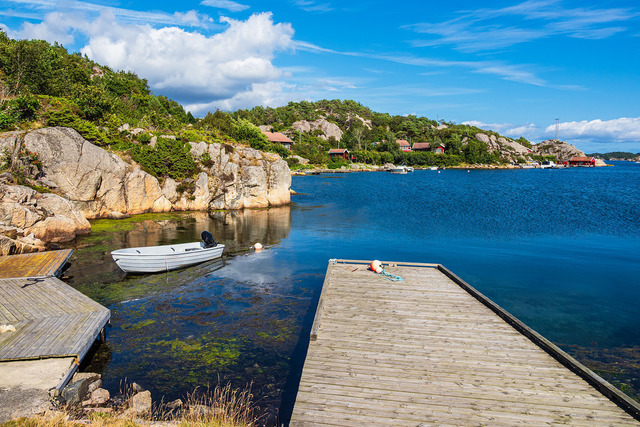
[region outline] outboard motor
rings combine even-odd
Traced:
[[[216,247],[218,243],[214,241],[212,234],[208,231],[203,231],[201,234],[202,239],[204,243],[204,247],[207,248]]]

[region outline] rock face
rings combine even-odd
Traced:
[[[327,140],[331,137],[333,137],[337,140],[341,139],[343,134],[342,130],[334,123],[330,122],[323,118],[313,121],[302,120],[293,123],[291,127],[297,131],[308,132],[318,130],[322,132],[319,136],[321,138]]]
[[[475,139],[487,145],[490,152],[499,151],[501,158],[514,163],[520,159],[530,160],[530,156],[531,150],[519,143],[511,139],[502,137],[497,137],[493,134],[489,135],[482,133],[478,133],[474,135]]]
[[[554,155],[558,161],[567,161],[573,157],[585,157],[585,153],[574,146],[565,142],[554,139],[550,140],[546,140],[533,146],[532,149],[533,153],[537,155]]]
[[[66,199],[55,194],[48,193],[42,194],[28,187],[20,185],[7,185],[0,182],[0,230],[4,235],[0,240],[0,255],[5,255],[39,251],[44,249],[44,242],[60,242],[72,240],[78,235],[90,232],[90,225],[81,212],[77,209]]]
[[[36,238],[49,242],[71,241],[76,235],[89,232],[90,226],[87,219],[112,217],[149,212],[165,212],[173,210],[193,210],[236,209],[275,206],[290,203],[291,176],[287,163],[275,154],[265,153],[249,148],[220,144],[192,143],[192,153],[196,158],[206,152],[212,159],[211,166],[201,172],[195,180],[187,180],[182,192],[177,182],[167,177],[162,185],[156,178],[117,156],[85,140],[73,129],[57,127],[41,129],[29,132],[12,132],[0,136],[0,152],[7,150],[15,158],[22,151],[37,153],[40,163],[36,184],[50,187],[60,195],[50,193],[42,194],[25,186],[5,185],[0,191],[0,227],[19,229],[22,236],[33,233]]]

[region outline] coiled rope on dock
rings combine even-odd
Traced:
[[[404,280],[401,276],[392,274],[385,271],[384,267],[383,265],[382,270],[380,273],[376,273],[378,274],[385,277],[388,280],[396,282],[400,282]]]

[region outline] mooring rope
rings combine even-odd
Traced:
[[[380,273],[377,274],[384,276],[388,280],[396,282],[399,282],[404,280],[401,276],[395,275],[392,274],[385,271],[384,267],[383,265],[382,270]]]

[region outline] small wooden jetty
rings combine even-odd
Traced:
[[[96,339],[103,331],[110,318],[109,310],[56,278],[71,255],[71,249],[30,254],[14,255],[0,258],[0,325],[11,325],[15,327],[15,331],[0,334],[0,363],[16,361],[71,357],[75,358],[76,362],[55,389],[59,392],[66,384],[73,373]]]
[[[49,251],[6,256],[0,257],[0,279],[13,278],[35,278],[59,276],[65,264],[71,256],[73,251],[70,249],[65,250]]]
[[[387,272],[403,277],[405,281],[393,282],[368,270],[368,261],[330,260],[312,329],[310,343],[290,424],[294,426],[334,425],[339,426],[383,425],[404,426],[441,425],[640,425],[640,405],[599,377],[544,338],[498,306],[440,264],[385,263]]]

